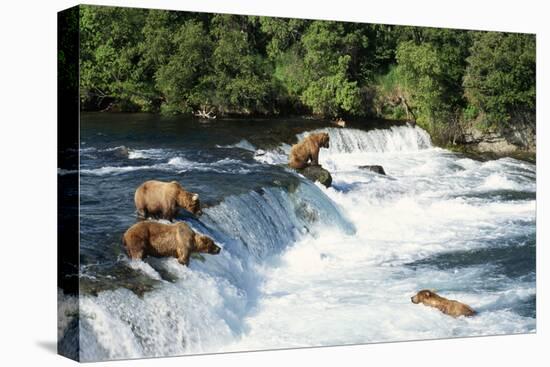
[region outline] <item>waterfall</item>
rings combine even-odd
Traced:
[[[305,133],[298,135],[298,140],[310,134],[323,131],[328,133],[330,137],[330,148],[327,150],[332,154],[368,152],[375,152],[379,153],[390,152],[397,152],[416,151],[431,148],[432,146],[429,134],[424,130],[418,127],[404,126],[393,126],[388,129],[378,129],[367,131],[352,129],[328,128]]]
[[[127,289],[105,290],[95,296],[83,295],[80,299],[80,343],[87,346],[79,352],[82,361],[208,352],[219,348],[242,332],[242,319],[253,303],[259,280],[254,269],[305,235],[315,235],[317,226],[332,226],[346,234],[353,234],[355,229],[334,202],[330,200],[320,188],[308,180],[299,177],[293,187],[265,187],[245,194],[228,196],[218,205],[205,209],[200,221],[190,220],[190,225],[196,230],[211,236],[223,247],[221,254],[216,256],[207,255],[192,260],[189,268],[182,266],[173,258],[148,258],[142,261],[123,260],[120,266],[129,266],[159,281],[159,286],[140,297]],[[65,337],[74,337],[75,330],[64,330]],[[71,345],[62,339],[61,344]]]

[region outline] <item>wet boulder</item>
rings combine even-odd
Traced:
[[[382,175],[386,175],[386,174],[383,167],[379,165],[364,165],[357,167],[360,169],[364,169],[369,170],[378,174]]]
[[[317,181],[326,187],[330,187],[332,182],[332,177],[329,171],[328,171],[319,165],[311,165],[313,166],[308,166],[302,169],[298,169],[297,171],[307,178],[314,182]]]
[[[113,150],[113,155],[117,158],[129,158],[129,148],[125,146],[120,146]]]

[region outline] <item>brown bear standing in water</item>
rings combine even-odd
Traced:
[[[449,300],[436,294],[435,292],[428,290],[422,290],[415,295],[416,296],[411,297],[411,301],[415,304],[421,303],[427,306],[435,307],[445,314],[455,317],[462,316],[472,316],[476,314],[474,310],[467,305],[454,300]]]
[[[123,237],[123,243],[130,259],[142,259],[147,256],[162,257],[168,256],[177,258],[179,263],[183,265],[188,265],[191,253],[195,252],[213,254],[219,254],[221,248],[216,245],[212,239],[206,236],[195,233],[188,225],[182,222],[175,224],[166,224],[150,221],[143,221],[135,224],[127,230]]]
[[[139,216],[144,218],[153,217],[162,219],[173,220],[177,213],[179,208],[183,208],[195,215],[203,214],[200,207],[199,194],[187,192],[177,181],[167,182],[153,180],[149,180],[139,186],[135,193],[135,204]]]
[[[319,165],[318,161],[320,148],[329,148],[329,134],[324,132],[320,133],[310,134],[298,143],[292,146],[289,158],[289,167],[296,169],[302,169],[310,165],[314,166]]]

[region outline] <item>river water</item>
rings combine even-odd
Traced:
[[[419,127],[399,126],[372,129],[336,128],[325,122],[303,119],[198,121],[137,114],[93,114],[81,115],[80,183],[81,201],[80,300],[60,294],[65,314],[58,329],[60,349],[71,349],[77,334],[80,341],[80,357],[82,361],[236,351],[535,332],[536,326],[535,258],[536,218],[536,165],[515,159],[477,160],[433,146],[427,133]],[[143,261],[129,261],[120,242],[123,232],[136,221],[133,194],[138,185],[147,179],[178,180],[187,190],[199,193],[205,209],[199,220],[183,213],[179,217],[198,231],[211,236],[223,248],[220,254],[193,257],[188,268],[171,258],[148,258]],[[328,131],[331,148],[321,150],[320,163],[333,174],[333,186],[329,189],[311,182],[284,167],[291,143],[312,131]],[[467,303],[479,312],[475,317],[454,319],[426,306],[411,304],[410,297],[422,288],[435,289],[440,295]],[[388,176],[361,169],[359,165],[382,164]],[[77,303],[80,309],[80,321],[73,317]]]

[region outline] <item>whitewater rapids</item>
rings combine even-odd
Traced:
[[[194,228],[213,237],[223,247],[222,254],[192,261],[188,268],[179,265],[175,259],[150,259],[134,262],[121,257],[119,266],[126,266],[158,282],[158,286],[140,296],[123,287],[81,296],[79,328],[66,319],[59,331],[61,346],[75,332],[79,333],[82,361],[141,357],[410,340],[535,332],[535,278],[536,170],[533,164],[509,158],[485,161],[474,160],[433,146],[427,133],[418,127],[403,126],[369,131],[331,128],[322,129],[330,134],[330,148],[321,150],[319,163],[333,175],[333,187],[328,188],[310,182],[285,168],[285,172],[297,180],[296,186],[273,186],[225,197],[219,203],[204,210],[203,218],[189,222]],[[212,148],[241,150],[253,155],[253,161],[219,160],[211,166],[158,150],[131,151],[129,158],[150,159],[141,166],[87,168],[83,176],[103,177],[120,176],[135,170],[202,172],[212,169],[246,175],[258,169],[279,169],[290,147],[287,143],[265,151],[242,139],[237,144]],[[454,319],[428,307],[412,304],[409,298],[422,288],[434,289],[442,296],[467,303],[480,313],[475,317]],[[360,169],[359,165],[382,164],[387,176]],[[67,297],[65,307],[75,309],[75,300]]]

